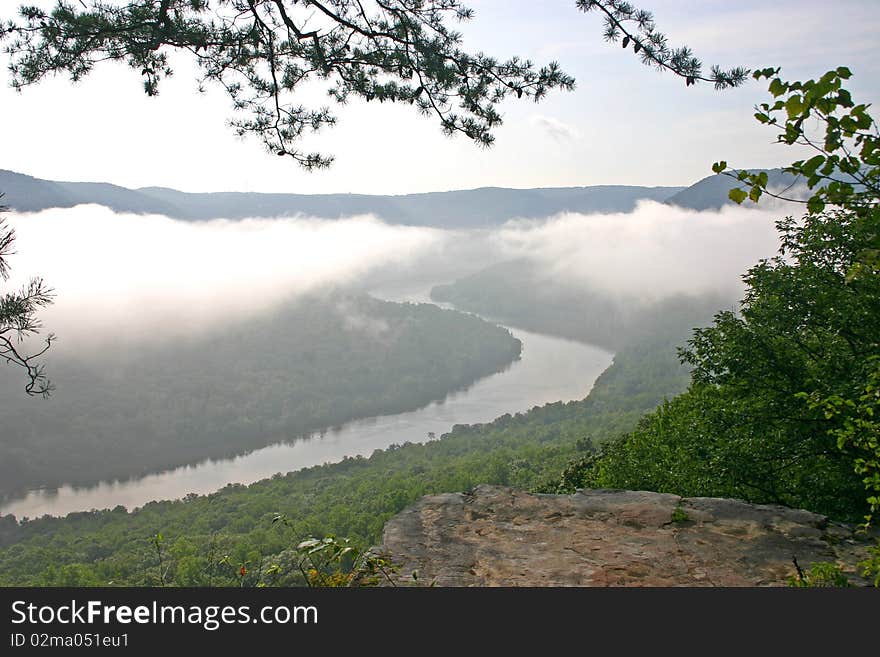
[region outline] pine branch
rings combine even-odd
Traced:
[[[687,46],[675,48],[669,46],[667,37],[656,29],[653,13],[638,9],[628,2],[617,0],[577,0],[577,8],[584,12],[590,12],[596,10],[604,15],[605,28],[604,33],[605,40],[614,43],[620,42],[624,50],[632,44],[632,51],[639,56],[643,64],[668,71],[685,79],[686,85],[690,86],[700,81],[713,83],[716,89],[721,90],[742,85],[748,78],[750,71],[741,67],[724,70],[715,64],[711,68],[711,73],[707,75],[703,73],[701,62]]]

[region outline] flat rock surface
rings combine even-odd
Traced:
[[[837,562],[854,584],[867,583],[859,577],[857,563],[866,557],[871,540],[855,533],[852,528],[807,511],[714,498],[682,498],[675,495],[639,491],[585,490],[572,495],[537,495],[502,487],[480,486],[470,492],[427,496],[389,520],[385,527],[382,551],[400,567],[399,581],[412,583],[411,573],[416,570],[420,582],[446,586],[760,586],[785,585],[794,572],[793,555],[804,569],[816,561]]]

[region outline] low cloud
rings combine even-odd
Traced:
[[[195,223],[154,216],[116,214],[102,206],[79,206],[72,209],[54,209],[32,214],[10,215],[9,219],[17,234],[16,253],[10,260],[15,286],[32,276],[40,276],[57,291],[56,302],[40,314],[46,327],[63,336],[58,347],[90,337],[136,339],[178,334],[242,319],[324,287],[350,284],[384,267],[405,269],[433,250],[442,248],[444,232],[428,228],[391,226],[369,216],[330,221],[312,218],[221,220]]]
[[[557,119],[542,115],[535,115],[530,118],[531,125],[542,130],[552,138],[558,141],[571,141],[579,138],[580,134],[575,128]]]
[[[775,211],[727,207],[720,211],[698,212],[650,201],[641,201],[633,213],[590,215],[568,213],[538,221],[510,221],[495,236],[497,247],[510,258],[524,258],[535,262],[551,282],[564,285],[577,285],[616,294],[648,299],[679,293],[736,292],[742,290],[741,275],[761,258],[774,255],[779,245],[774,220],[781,215]]]
[[[240,322],[307,294],[344,286],[391,298],[427,300],[426,293],[434,284],[449,282],[503,260],[522,258],[532,261],[548,285],[591,289],[629,298],[652,300],[675,293],[741,292],[741,275],[760,258],[775,255],[779,243],[774,224],[781,211],[727,207],[719,211],[701,213],[645,200],[631,213],[585,215],[568,213],[541,220],[513,220],[495,229],[448,231],[440,229],[390,225],[370,216],[331,220],[312,218],[249,219],[237,221],[184,222],[165,217],[117,214],[97,205],[8,216],[17,233],[17,253],[10,260],[16,285],[40,275],[57,291],[56,302],[39,314],[47,329],[59,334],[58,350],[178,336]],[[340,309],[340,320],[350,329],[381,333],[385,328]]]

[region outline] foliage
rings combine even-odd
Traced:
[[[712,327],[697,330],[682,356],[693,368],[689,391],[645,417],[625,441],[606,446],[601,456],[583,470],[580,485],[658,490],[685,495],[725,496],[811,509],[841,519],[858,520],[866,513],[865,488],[876,468],[876,426],[870,423],[868,409],[863,390],[875,364],[869,357],[880,343],[880,324],[871,319],[880,316],[880,282],[876,277],[847,280],[847,272],[866,244],[876,238],[873,228],[856,214],[839,211],[807,216],[800,224],[788,219],[778,222],[784,250],[777,258],[759,263],[744,276],[749,288],[739,313],[719,312]],[[818,400],[843,400],[864,399],[855,406],[839,402],[849,413],[828,413]]]
[[[625,439],[604,445],[597,456],[581,472],[575,487],[606,487],[666,492],[687,496],[731,497],[762,503],[775,503],[818,511],[840,519],[858,520],[864,512],[864,491],[848,460],[836,450],[824,431],[804,436],[778,422],[765,423],[759,415],[767,410],[733,395],[707,386],[693,386],[684,394],[666,403],[643,419]],[[576,473],[571,473],[568,478],[576,479]],[[825,454],[816,453],[824,447]]]
[[[375,586],[383,582],[392,586],[397,586],[394,576],[399,568],[387,559],[370,550],[354,546],[350,539],[339,539],[331,535],[321,539],[311,538],[301,542],[295,548],[300,557],[297,566],[310,587],[330,587]]]
[[[869,549],[869,554],[868,558],[859,564],[862,569],[863,576],[873,578],[873,585],[876,587],[880,587],[880,541],[878,545]]]
[[[496,106],[509,95],[539,100],[554,88],[573,89],[574,81],[553,62],[541,68],[515,57],[503,62],[482,53],[472,55],[460,50],[461,37],[450,24],[470,19],[474,13],[456,0],[384,0],[371,2],[350,0],[214,0],[138,0],[121,6],[95,1],[89,6],[69,0],[59,0],[51,12],[28,6],[19,7],[20,22],[10,22],[4,29],[13,38],[6,50],[12,60],[13,85],[19,89],[54,74],[67,73],[75,82],[89,73],[102,60],[122,60],[143,76],[146,94],[157,95],[161,79],[173,74],[169,55],[174,50],[190,54],[202,71],[201,83],[216,83],[227,92],[239,116],[231,123],[239,135],[256,134],[271,153],[290,157],[307,169],[327,167],[333,157],[300,151],[298,144],[303,135],[333,125],[336,119],[328,107],[309,108],[296,102],[296,95],[311,82],[326,85],[329,96],[340,105],[354,96],[369,101],[412,104],[423,114],[437,116],[446,134],[461,133],[483,146],[493,143],[492,130],[502,123]]]
[[[856,104],[842,83],[852,76],[848,68],[838,67],[816,80],[789,83],[778,77],[779,69],[765,69],[754,74],[756,79],[770,79],[769,91],[776,102],[762,104],[754,117],[763,124],[778,126],[782,115],[784,131],[777,136],[780,143],[805,145],[817,152],[812,158],[796,161],[785,170],[803,179],[812,194],[805,201],[807,212],[800,230],[793,229],[791,218],[781,225],[783,236],[781,254],[797,259],[801,279],[796,284],[808,286],[811,292],[798,295],[794,289],[785,289],[781,299],[789,304],[775,309],[781,315],[789,314],[796,325],[794,334],[810,332],[797,343],[804,350],[811,344],[818,371],[803,374],[796,397],[813,411],[823,410],[838,448],[851,461],[868,494],[867,525],[880,504],[880,427],[874,419],[878,392],[878,337],[875,332],[880,309],[880,268],[877,263],[880,244],[880,133],[865,104]],[[738,172],[737,178],[752,185],[747,197],[756,202],[766,190],[766,176]],[[747,192],[734,188],[730,198],[742,203]],[[714,165],[715,172],[726,172],[726,162]],[[813,123],[819,126],[818,135],[808,129]],[[812,296],[810,304],[796,303]],[[826,278],[816,277],[815,272],[826,273]],[[831,217],[831,223],[817,217]]]
[[[676,523],[681,523],[686,522],[690,519],[688,514],[684,508],[680,506],[676,506],[676,507],[671,514],[671,522]]]
[[[786,218],[776,222],[781,241],[779,256],[757,263],[743,276],[748,289],[738,312],[720,312],[710,327],[696,330],[680,357],[693,368],[689,391],[645,417],[626,439],[606,446],[580,469],[579,485],[645,488],[687,495],[729,496],[806,508],[842,519],[859,520],[877,509],[878,482],[877,365],[880,352],[880,278],[865,256],[876,251],[880,241],[875,174],[876,150],[873,139],[852,130],[875,125],[862,106],[853,105],[839,81],[849,75],[840,68],[815,83],[771,83],[771,93],[802,91],[790,112],[789,140],[815,108],[828,127],[822,168],[806,182],[813,192],[803,219]],[[859,144],[861,161],[854,163],[844,139],[838,139],[837,131]],[[861,181],[851,184],[834,177],[842,171]],[[832,111],[838,106],[850,108],[849,114],[836,118]],[[806,163],[797,161],[790,170],[803,172]],[[765,178],[750,179],[760,190]],[[576,471],[565,476],[577,482]]]
[[[854,454],[854,471],[860,476],[867,492],[868,513],[865,519],[865,524],[870,525],[880,507],[880,357],[872,356],[869,360],[870,369],[864,391],[853,398],[845,398],[837,394],[822,398],[820,394],[814,392],[807,397],[812,407],[823,409],[827,418],[837,420],[838,426],[832,430],[832,435],[836,436],[838,449]]]
[[[805,203],[809,214],[821,213],[827,206],[845,207],[852,210],[863,210],[875,207],[880,193],[880,136],[876,122],[867,112],[868,104],[855,104],[849,91],[841,85],[852,76],[849,68],[839,67],[826,73],[817,80],[798,82],[783,81],[779,76],[780,68],[769,68],[753,72],[754,79],[770,79],[769,90],[775,101],[758,106],[755,118],[763,124],[783,128],[776,141],[780,144],[806,146],[816,152],[812,157],[792,163],[783,170],[797,177],[813,192],[807,200],[787,197],[767,189],[767,173],[756,174],[729,169],[725,161],[713,164],[713,171],[727,175],[747,184],[749,189],[735,188],[729,194],[731,200],[741,204],[747,198],[757,203],[764,193],[790,201]],[[873,250],[869,253],[876,264],[878,251]],[[818,124],[819,130],[811,129]]]
[[[638,409],[627,391],[634,388],[670,390],[662,369],[646,368],[657,380],[647,381],[638,361],[662,356],[645,349],[629,355],[623,349],[584,401],[558,402],[481,425],[458,425],[440,439],[423,444],[407,444],[376,451],[368,458],[359,457],[274,477],[248,486],[230,485],[211,495],[149,504],[130,513],[123,508],[70,514],[65,518],[44,518],[17,523],[7,515],[0,520],[0,585],[156,585],[159,561],[150,537],[163,534],[163,561],[169,585],[213,586],[307,585],[297,565],[302,555],[290,548],[304,537],[347,536],[354,547],[376,545],[386,520],[425,494],[464,490],[485,483],[535,490],[552,482],[568,461],[592,449],[587,434],[599,444],[631,428],[637,417],[657,403],[653,395],[635,396],[646,405]],[[677,367],[664,374],[677,380]],[[242,564],[248,569],[243,581],[239,573]],[[274,521],[282,513],[285,522]]]
[[[803,571],[795,559],[797,574],[789,578],[788,585],[795,588],[847,588],[852,586],[838,564],[827,562],[813,562],[807,572]]]
[[[710,74],[707,78],[702,71],[702,64],[689,47],[685,46],[675,48],[669,47],[667,37],[657,30],[652,12],[635,8],[631,3],[621,0],[577,0],[576,5],[583,12],[597,11],[604,14],[605,29],[604,38],[613,44],[619,41],[625,50],[631,43],[633,53],[639,56],[642,62],[646,65],[669,71],[685,79],[686,86],[690,86],[699,81],[712,82],[718,90],[740,86],[747,78],[749,71],[740,67],[724,70],[716,65],[712,65]]]
[[[34,353],[27,353],[22,350],[21,344],[24,339],[38,333],[43,328],[37,316],[38,310],[52,303],[53,291],[39,278],[34,278],[18,291],[0,294],[0,362],[24,368],[28,380],[24,391],[29,395],[40,395],[48,398],[54,387],[45,374],[45,366],[35,361],[47,352],[55,338],[51,333],[46,336],[43,347]],[[10,273],[7,258],[14,253],[15,232],[6,225],[4,219],[0,216],[0,281],[8,280]],[[0,206],[0,213],[6,210],[5,206]]]

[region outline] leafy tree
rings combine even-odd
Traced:
[[[502,61],[482,53],[471,55],[461,49],[461,37],[450,24],[470,19],[474,12],[456,0],[217,0],[136,0],[120,6],[108,2],[59,0],[50,12],[27,4],[19,8],[20,22],[9,21],[0,32],[12,40],[7,47],[14,87],[20,89],[53,74],[67,73],[74,82],[88,74],[100,60],[121,60],[142,75],[146,94],[157,95],[161,80],[173,73],[169,56],[173,50],[190,54],[201,69],[201,83],[216,83],[228,93],[237,115],[231,123],[239,135],[256,134],[270,153],[290,157],[307,169],[327,167],[333,156],[301,150],[297,144],[303,135],[335,124],[336,118],[328,107],[308,107],[296,101],[296,92],[313,81],[326,86],[330,99],[340,104],[355,96],[370,101],[413,104],[423,115],[436,117],[447,134],[461,133],[483,146],[493,143],[492,130],[502,123],[497,104],[511,95],[539,100],[554,88],[572,90],[575,81],[553,62],[541,67],[517,57]],[[606,39],[631,44],[644,63],[683,76],[689,85],[704,79],[723,89],[745,81],[748,72],[740,68],[724,71],[716,66],[708,77],[702,74],[701,64],[688,47],[670,48],[666,36],[657,30],[651,13],[617,0],[578,0],[575,6],[583,12],[600,11],[606,16]]]
[[[836,439],[838,448],[850,452],[855,452],[854,471],[861,477],[868,494],[869,513],[866,517],[866,524],[871,524],[875,515],[880,508],[880,358],[874,356],[869,359],[867,382],[862,390],[856,390],[853,396],[848,398],[836,393],[826,397],[815,391],[809,395],[802,394],[809,402],[812,408],[820,408],[824,410],[826,418],[836,420],[837,425],[831,432]]]
[[[54,335],[50,334],[45,338],[44,347],[33,354],[23,351],[21,343],[26,337],[38,333],[42,327],[37,315],[39,309],[51,303],[53,291],[39,278],[32,278],[30,282],[18,291],[6,292],[0,295],[0,361],[4,361],[8,365],[18,366],[25,370],[27,379],[25,390],[29,395],[41,395],[45,397],[51,393],[53,386],[46,376],[44,366],[36,362],[49,348],[54,340]],[[7,259],[14,252],[15,231],[6,225],[4,219],[0,216],[0,281],[8,280],[10,271]],[[7,209],[0,205],[0,213]]]
[[[770,79],[769,91],[775,102],[760,104],[754,117],[763,125],[780,127],[784,130],[777,135],[777,143],[810,147],[816,154],[807,159],[796,161],[784,169],[806,185],[813,193],[805,200],[768,190],[768,177],[766,172],[755,174],[742,170],[730,169],[724,161],[714,164],[713,169],[747,184],[748,190],[734,187],[728,196],[741,205],[747,198],[757,203],[763,194],[805,205],[810,214],[820,213],[828,206],[837,206],[860,211],[869,211],[876,207],[880,192],[880,138],[876,123],[867,111],[868,105],[855,103],[850,93],[842,84],[853,75],[847,67],[839,67],[826,73],[817,80],[791,82],[782,80],[777,67],[755,71],[754,79]],[[867,253],[876,271],[878,250]]]
[[[743,276],[748,289],[739,312],[719,312],[712,326],[697,330],[680,357],[693,368],[689,391],[650,414],[626,439],[608,446],[580,470],[585,485],[641,487],[693,495],[727,495],[808,508],[836,517],[871,522],[880,490],[880,451],[876,418],[880,335],[880,272],[876,260],[880,239],[877,126],[863,105],[856,105],[841,83],[850,71],[840,67],[813,81],[789,83],[777,78],[777,68],[755,72],[756,79],[771,77],[770,92],[778,101],[760,106],[756,119],[783,129],[779,142],[808,144],[819,152],[813,159],[794,162],[788,170],[799,175],[812,194],[805,202],[807,212],[799,221],[789,217],[776,222],[782,243],[777,257],[759,262]],[[731,191],[733,200],[758,199],[767,191],[766,175],[730,171],[723,161],[713,168],[750,185],[750,191]],[[817,116],[824,136],[820,141],[808,132]]]
[[[706,495],[730,497],[809,508],[840,518],[859,519],[865,510],[864,488],[854,468],[852,451],[839,449],[833,432],[839,424],[803,400],[799,393],[809,389],[823,396],[855,394],[865,370],[858,353],[878,337],[876,324],[866,324],[863,317],[877,314],[880,291],[875,287],[868,300],[845,284],[845,265],[836,269],[814,262],[816,244],[841,228],[835,215],[815,219],[815,238],[789,262],[781,256],[752,268],[747,276],[749,291],[740,313],[720,312],[713,326],[698,330],[683,356],[694,368],[689,392],[668,402],[650,415],[624,441],[607,446],[585,485],[657,490],[687,495]],[[829,326],[831,313],[839,313],[837,326]],[[845,242],[839,249],[849,248],[850,256],[858,250]],[[856,335],[838,333],[855,326]]]
[[[843,83],[852,76],[848,67],[838,67],[815,80],[788,82],[779,77],[779,68],[770,68],[754,72],[755,79],[767,79],[774,102],[761,104],[754,117],[763,124],[783,128],[777,139],[780,144],[808,146],[817,153],[786,168],[812,191],[803,202],[808,213],[799,224],[788,218],[778,224],[783,238],[779,257],[770,264],[761,262],[745,279],[751,286],[743,306],[743,325],[748,325],[755,307],[764,307],[787,323],[787,332],[776,338],[796,347],[812,366],[793,377],[785,388],[808,413],[823,410],[828,436],[835,440],[837,450],[847,459],[867,490],[867,525],[880,505],[880,427],[874,418],[880,369],[880,212],[880,132],[866,105],[855,102]],[[715,348],[720,341],[721,315],[712,329],[697,332],[684,358],[696,366],[695,382],[713,382],[715,375],[736,372],[728,363],[719,362]],[[766,176],[739,171],[735,177],[751,186],[747,194],[743,189],[730,190],[734,201],[758,200],[762,194],[781,195],[768,190]],[[782,289],[763,289],[760,284],[771,273],[790,282]],[[755,374],[770,378],[774,368],[791,367],[794,357],[774,364],[766,363]],[[731,175],[723,161],[712,168]],[[754,396],[762,394],[762,385],[753,387]]]

